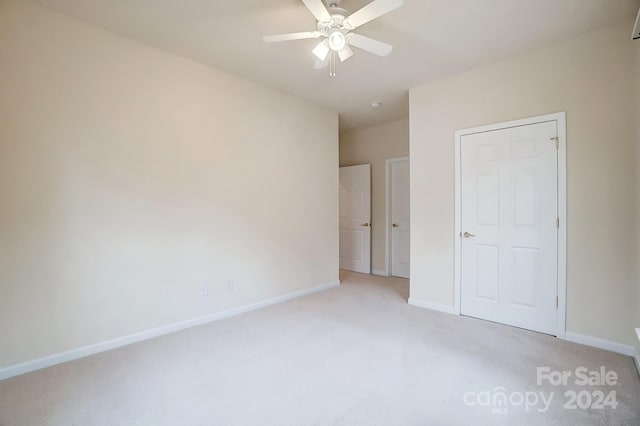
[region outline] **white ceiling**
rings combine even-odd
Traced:
[[[381,58],[356,49],[356,56],[337,67],[337,77],[329,77],[327,69],[315,71],[312,50],[318,40],[304,40],[272,44],[261,41],[262,35],[315,30],[315,20],[300,0],[34,0],[58,11],[177,54],[249,79],[260,82],[339,111],[342,131],[408,117],[408,89],[476,66],[557,42],[624,20],[632,20],[638,9],[638,0],[406,0],[403,7],[359,28],[358,32],[394,45],[394,50],[389,56]],[[371,0],[343,0],[341,6],[352,13]],[[371,101],[380,101],[384,105],[375,111],[370,106]]]

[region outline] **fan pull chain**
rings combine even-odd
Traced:
[[[335,69],[336,67],[336,53],[335,51],[331,51],[330,56],[330,71],[329,75],[332,77],[335,77],[336,75]]]

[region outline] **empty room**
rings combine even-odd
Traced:
[[[58,425],[640,425],[640,0],[0,0],[0,426]]]

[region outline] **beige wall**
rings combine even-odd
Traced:
[[[0,367],[5,366],[296,291],[338,280],[338,115],[289,96],[67,18],[26,2],[2,1],[0,9]],[[199,297],[202,285],[209,285],[209,297]],[[228,290],[229,281],[234,280],[235,290]]]
[[[387,272],[385,247],[386,187],[386,159],[409,156],[409,122],[407,119],[340,134],[340,166],[346,166],[364,164],[371,164],[372,196],[372,270],[379,273]]]
[[[411,297],[450,306],[454,303],[454,130],[566,110],[568,129],[568,286],[567,331],[631,345],[634,306],[631,297],[637,259],[633,233],[635,185],[633,177],[636,163],[633,147],[636,117],[633,108],[633,78],[639,71],[634,69],[633,45],[629,38],[630,23],[586,35],[571,41],[470,71],[454,77],[410,90],[411,145],[411,210],[412,214],[411,257]]]

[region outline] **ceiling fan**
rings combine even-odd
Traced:
[[[327,58],[330,66],[330,75],[335,76],[336,54],[342,63],[355,54],[350,46],[356,47],[379,56],[385,56],[392,52],[393,46],[351,31],[403,5],[403,0],[374,0],[351,15],[347,15],[347,11],[339,7],[341,0],[330,0],[329,7],[325,7],[323,0],[301,0],[317,20],[316,31],[302,32],[266,36],[262,39],[268,43],[305,39],[322,39],[312,51],[317,58],[315,68],[322,68],[327,65]]]

